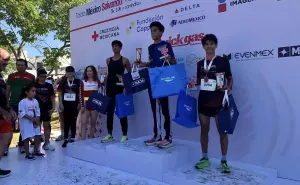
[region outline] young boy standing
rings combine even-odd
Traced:
[[[37,73],[38,78],[36,86],[36,99],[38,100],[41,112],[40,121],[43,125],[44,130],[45,142],[42,149],[47,150],[54,151],[55,149],[54,147],[50,145],[51,125],[50,126],[51,118],[55,108],[55,97],[54,90],[52,85],[46,82],[47,74],[46,70],[44,69],[39,69]]]
[[[148,140],[147,139],[144,143],[148,146],[156,145],[161,148],[168,148],[173,146],[171,136],[171,122],[169,112],[169,106],[168,97],[158,98],[160,99],[154,99],[152,96],[151,88],[149,86],[148,90],[154,122],[154,136]],[[161,39],[165,29],[163,25],[159,22],[152,22],[150,25],[152,39],[155,42],[148,47],[149,57],[149,62],[138,64],[141,66],[152,68],[159,67],[163,66],[165,59],[171,64],[176,64],[176,60],[174,54],[171,44]],[[164,123],[164,127],[166,134],[164,139],[162,139],[162,135],[158,128],[156,114],[156,108],[157,100],[158,100],[159,106],[161,106],[162,113],[164,116],[165,121]],[[165,65],[169,65],[167,62]]]

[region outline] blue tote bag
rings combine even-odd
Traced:
[[[119,119],[123,118],[130,115],[134,114],[133,96],[134,95],[126,94],[119,94],[117,95],[116,96],[116,108],[115,113]]]
[[[237,121],[239,116],[239,112],[235,103],[234,99],[232,95],[228,96],[227,90],[226,89],[225,94],[223,100],[223,108],[219,111],[217,115],[218,117],[218,123],[219,131],[220,133],[233,134]]]
[[[107,114],[107,109],[111,102],[111,98],[105,95],[105,89],[101,88],[100,87],[98,91],[94,91],[90,97],[89,98],[86,104],[90,107],[98,112],[103,114]]]
[[[134,65],[131,73],[129,73],[123,74],[123,81],[126,92],[126,94],[133,94],[148,89],[150,83],[149,80],[149,73],[147,68],[139,70],[138,67],[139,66]]]
[[[181,90],[179,96],[178,96],[176,112],[175,119],[174,117],[173,121],[182,126],[188,128],[195,128],[199,126],[199,125],[197,122],[197,99],[191,96],[185,91]]]
[[[170,96],[179,94],[181,90],[184,90],[187,84],[187,78],[185,68],[185,66],[182,62],[181,64],[171,65],[149,69],[150,85],[151,85],[152,97],[156,99],[158,98]]]

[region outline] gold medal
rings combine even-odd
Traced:
[[[205,83],[206,81],[207,83],[209,79],[206,75],[204,78]]]

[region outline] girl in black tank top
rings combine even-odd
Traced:
[[[123,91],[123,87],[116,84],[121,82],[118,77],[117,75],[123,76],[122,75],[124,74],[125,68],[123,64],[123,57],[121,56],[119,60],[113,60],[112,56],[108,65],[108,74],[107,81],[106,85],[107,95],[110,96],[122,93]]]

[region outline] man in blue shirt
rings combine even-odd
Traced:
[[[139,63],[140,66],[148,67],[151,68],[160,67],[164,65],[176,64],[176,61],[173,50],[170,43],[161,40],[165,27],[159,22],[152,22],[150,25],[151,31],[151,35],[154,42],[148,47],[149,57],[149,63]],[[171,123],[169,111],[168,101],[168,97],[159,98],[158,101],[165,119],[164,127],[166,134],[164,139],[162,139],[162,135],[158,128],[156,113],[156,99],[153,99],[151,89],[149,86],[148,90],[150,99],[151,107],[153,113],[154,125],[154,136],[148,140],[143,142],[148,146],[156,145],[161,148],[168,148],[173,146],[171,136]]]

